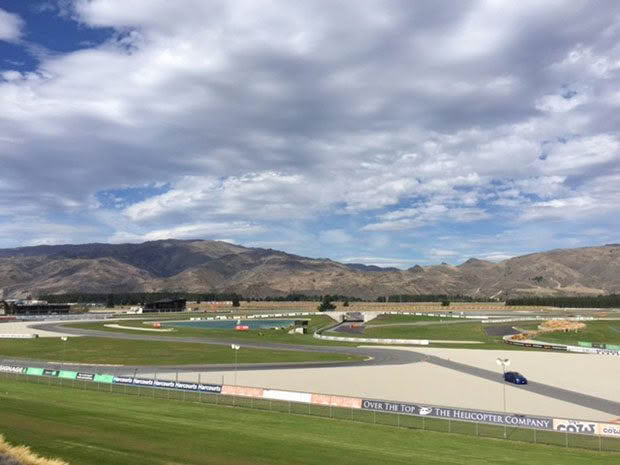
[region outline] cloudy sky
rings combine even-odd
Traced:
[[[221,239],[248,246],[273,248],[308,256],[405,268],[414,264],[459,263],[472,256],[496,260],[540,250],[620,242],[620,1],[505,1],[173,0],[3,0],[0,4],[0,247],[89,242],[137,242],[169,238]]]

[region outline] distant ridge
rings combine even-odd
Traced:
[[[312,259],[270,249],[249,248],[225,242],[200,240],[162,240],[135,244],[90,244],[42,246],[0,249],[0,296],[5,297],[72,292],[91,292],[96,293],[174,291],[201,292],[234,292],[250,297],[278,296],[296,293],[311,295],[335,294],[374,299],[379,296],[402,294],[440,294],[488,297],[596,295],[620,292],[620,245],[610,244],[604,246],[573,249],[561,249],[515,257],[498,263],[472,258],[457,266],[445,264],[423,267],[419,265],[403,270],[360,264],[343,264],[327,259]]]

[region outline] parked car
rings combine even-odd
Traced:
[[[524,376],[517,372],[511,372],[506,372],[504,375],[504,380],[515,384],[528,384],[527,380]]]

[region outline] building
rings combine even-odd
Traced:
[[[153,312],[181,312],[186,310],[186,299],[163,299],[165,300],[154,301],[156,302],[145,303],[142,307],[142,313]]]
[[[6,300],[1,302],[5,315],[28,315],[51,314],[67,314],[70,310],[70,304],[50,304],[46,301],[32,300]]]

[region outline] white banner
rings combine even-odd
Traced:
[[[620,424],[599,423],[598,435],[599,434],[604,436],[608,436],[620,438]]]
[[[33,338],[37,338],[39,334],[23,334],[13,333],[10,333],[6,334],[0,334],[0,338],[14,338],[18,339]]]
[[[263,394],[264,398],[269,399],[290,401],[306,403],[311,403],[312,398],[311,394],[307,393],[265,389]]]

